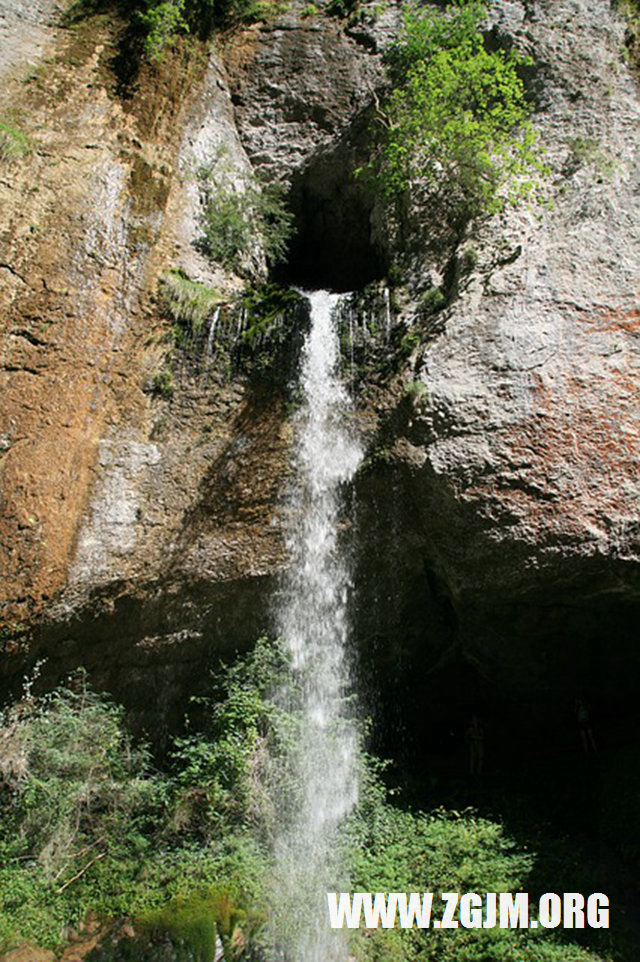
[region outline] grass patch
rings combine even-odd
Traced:
[[[9,164],[30,154],[33,149],[29,137],[16,125],[6,120],[0,120],[0,162],[4,164]]]
[[[207,322],[223,300],[222,296],[215,290],[199,282],[192,281],[182,269],[170,269],[161,275],[159,287],[161,300],[170,317],[177,323],[186,328],[190,335],[195,338],[201,334]]]

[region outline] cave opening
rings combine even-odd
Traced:
[[[361,119],[346,132],[337,144],[313,157],[311,162],[293,176],[289,196],[289,205],[294,217],[295,231],[290,245],[287,263],[274,270],[274,279],[281,283],[300,286],[306,289],[326,289],[338,292],[357,290],[372,282],[383,278],[388,268],[388,257],[375,229],[374,212],[376,201],[374,189],[365,177],[357,177],[354,172],[367,162],[368,125],[365,119]]]
[[[640,717],[637,683],[640,655],[637,644],[638,604],[600,596],[582,604],[565,598],[519,599],[508,604],[477,606],[453,597],[430,570],[405,581],[402,598],[393,597],[393,588],[380,594],[382,608],[367,601],[367,610],[360,610],[360,657],[364,659],[371,704],[377,709],[373,752],[391,760],[388,782],[408,803],[419,808],[472,808],[500,817],[527,832],[548,822],[554,832],[581,838],[610,852],[611,862],[637,867],[640,849],[637,834],[627,832],[640,789],[640,750],[637,739]],[[473,718],[481,727],[482,761],[480,772],[472,769]],[[384,607],[394,603],[398,606],[394,614]]]

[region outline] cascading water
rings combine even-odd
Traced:
[[[286,760],[294,788],[288,800],[280,800],[275,848],[276,868],[276,936],[279,956],[291,962],[337,962],[347,957],[342,935],[329,929],[326,894],[343,882],[336,831],[358,799],[357,753],[359,733],[347,707],[350,685],[347,651],[349,570],[339,544],[341,509],[340,486],[352,478],[362,459],[362,449],[347,421],[352,404],[338,376],[339,340],[334,312],[339,296],[320,291],[310,294],[311,324],[303,352],[301,379],[303,403],[297,417],[295,449],[296,479],[288,500],[288,544],[290,563],[276,613],[277,628],[291,656],[291,679],[282,696],[300,725]]]

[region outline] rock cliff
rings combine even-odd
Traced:
[[[356,632],[362,647],[403,681],[432,694],[452,665],[466,665],[472,690],[490,683],[519,697],[563,700],[600,672],[612,689],[638,662],[633,638],[638,606],[638,272],[640,253],[639,97],[636,78],[623,57],[624,23],[616,12],[584,0],[493,3],[487,34],[500,44],[515,43],[534,58],[530,81],[538,106],[535,118],[553,170],[546,192],[553,208],[508,211],[439,240],[424,209],[410,209],[394,233],[383,201],[350,175],[367,152],[369,110],[384,79],[380,53],[397,23],[397,10],[367,7],[356,24],[292,7],[277,19],[221,38],[213,50],[179,45],[162,67],[144,69],[124,95],[117,56],[123,28],[115,14],[99,15],[53,31],[42,8],[50,45],[28,74],[29,47],[11,64],[0,111],[19,115],[33,149],[2,171],[0,427],[3,672],[11,685],[39,657],[51,682],[79,662],[156,731],[173,722],[185,695],[207,682],[202,668],[223,650],[249,644],[269,624],[268,599],[284,557],[278,514],[279,495],[288,469],[289,426],[285,399],[227,376],[215,362],[177,362],[171,398],[149,390],[172,348],[157,292],[161,271],[176,266],[232,297],[240,280],[205,260],[197,249],[202,200],[196,171],[223,151],[239,177],[252,167],[288,184],[299,231],[282,279],[347,290],[381,279],[397,259],[404,263],[403,285],[395,292],[394,332],[415,334],[413,352],[402,369],[367,394],[361,410],[372,453],[357,482]],[[447,306],[425,321],[419,297],[435,283],[447,283]]]

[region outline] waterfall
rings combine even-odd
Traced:
[[[221,307],[217,306],[211,319],[207,339],[205,354],[207,360],[213,359],[216,328],[220,313]]]
[[[347,653],[349,569],[339,544],[341,517],[341,485],[352,478],[362,458],[362,449],[348,423],[351,401],[338,375],[339,339],[334,313],[339,297],[322,291],[310,294],[311,324],[303,351],[301,375],[302,405],[297,417],[295,447],[295,481],[289,495],[287,543],[290,559],[276,614],[277,629],[291,655],[291,678],[284,695],[300,726],[287,762],[294,783],[293,802],[281,800],[275,844],[277,900],[276,913],[285,918],[278,935],[280,957],[292,962],[339,962],[347,956],[342,934],[329,929],[326,894],[343,882],[335,831],[357,801],[358,791],[357,761],[358,733],[345,704],[351,688]]]

